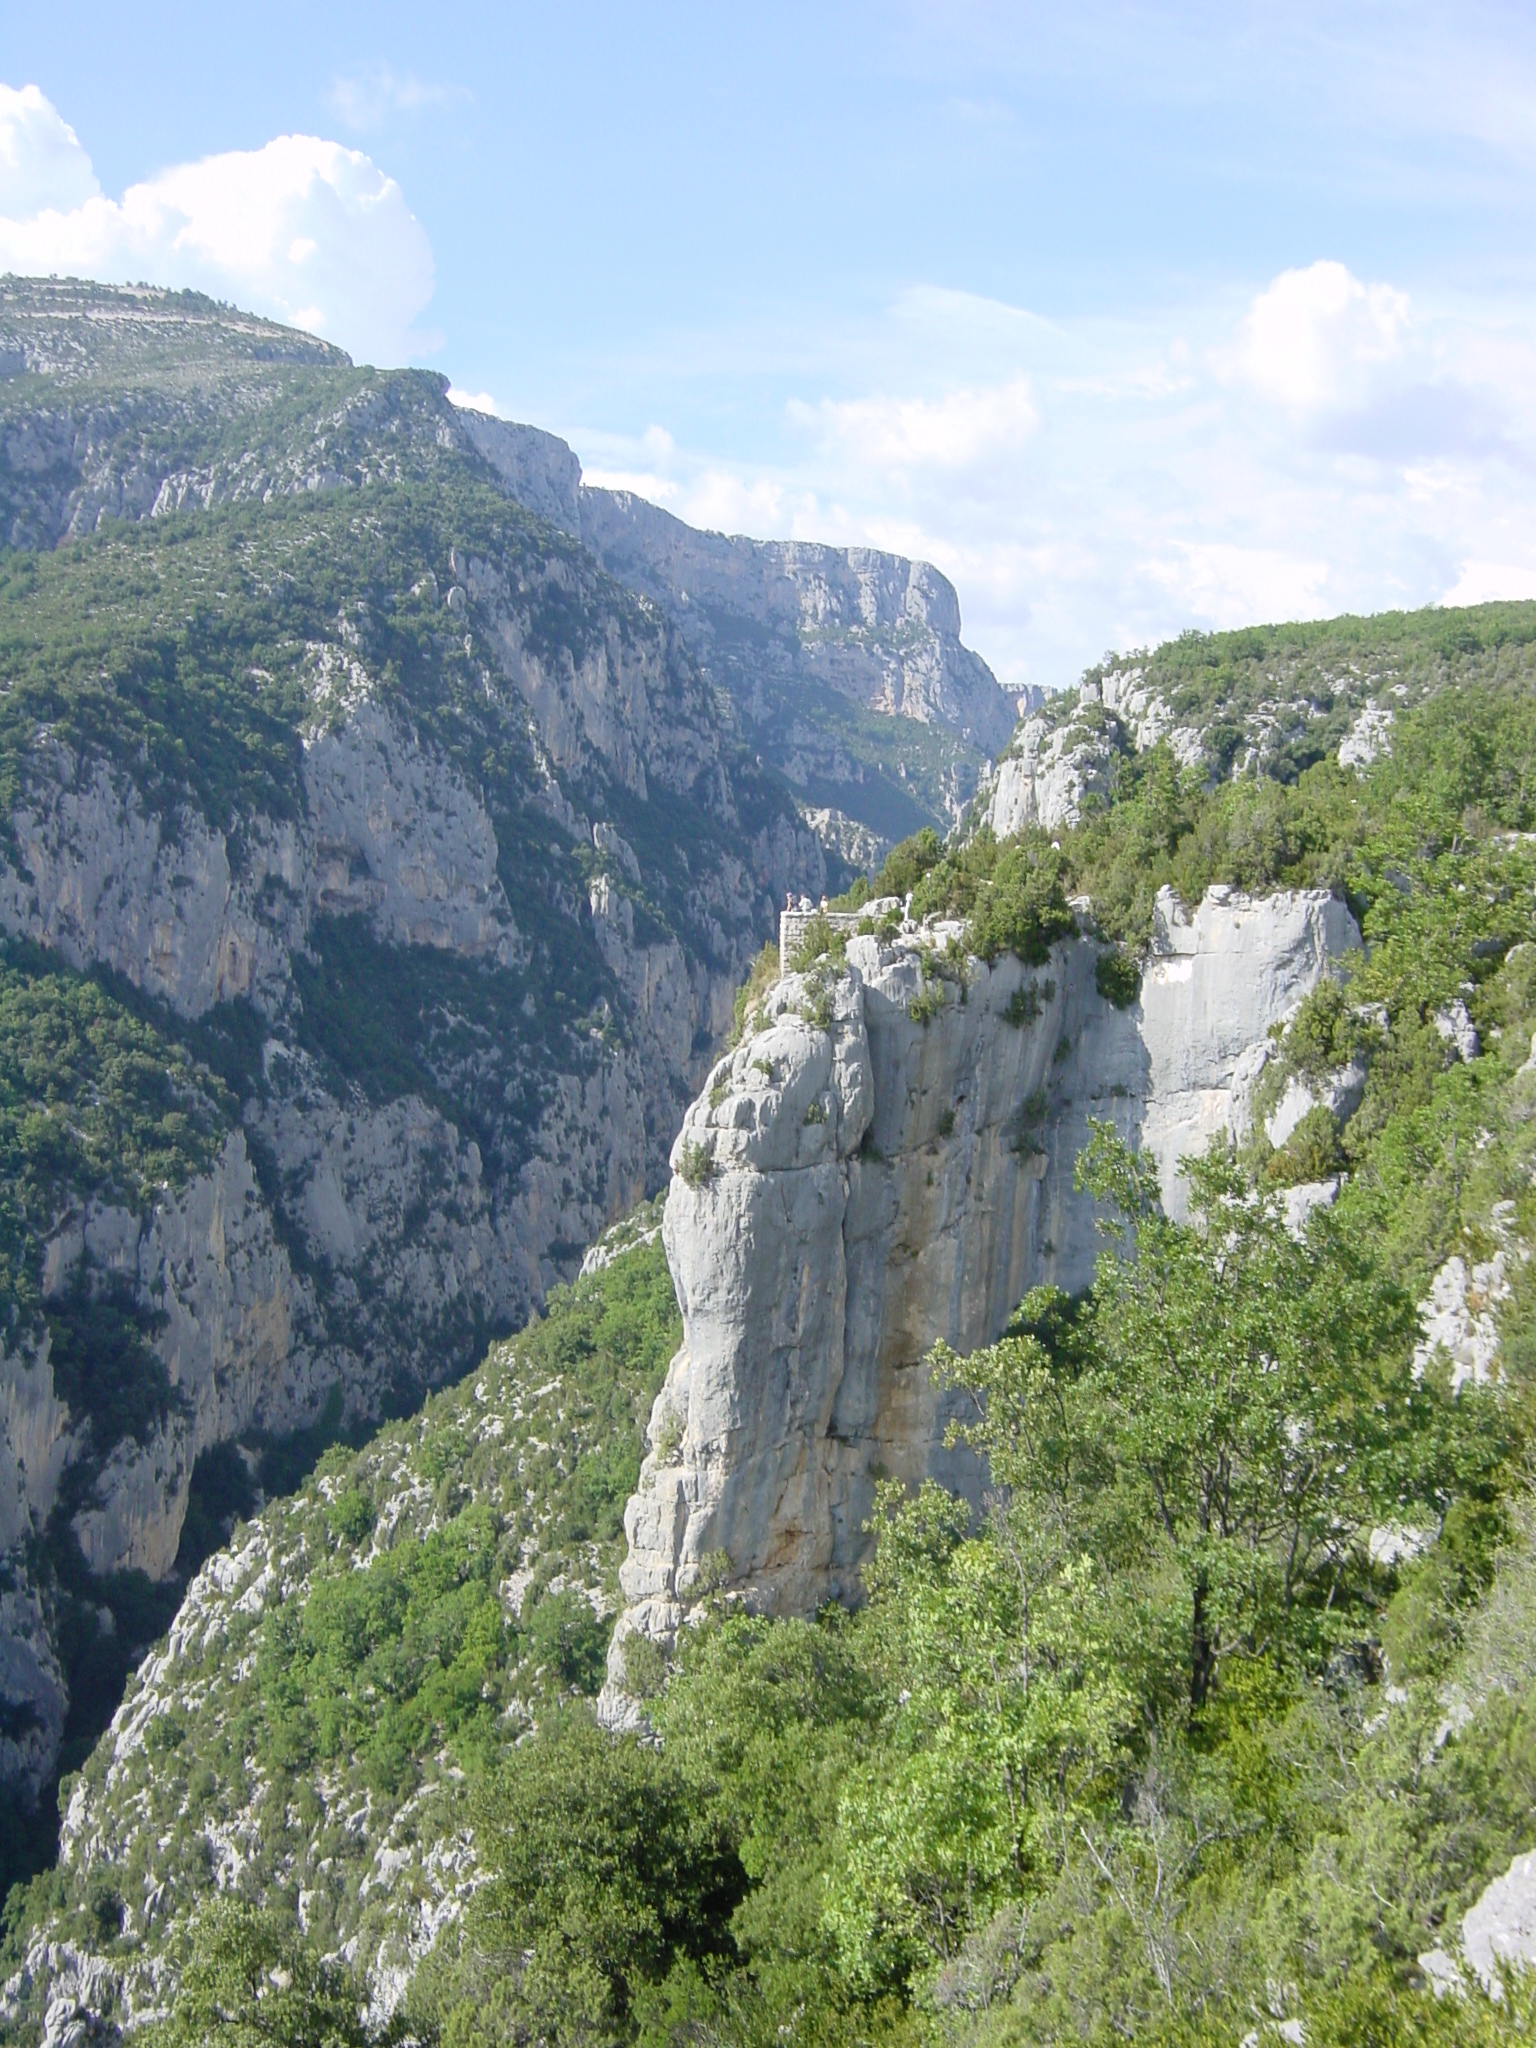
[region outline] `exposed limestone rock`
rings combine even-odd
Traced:
[[[805,1612],[827,1597],[854,1597],[877,1472],[913,1481],[931,1473],[975,1496],[980,1473],[942,1440],[952,1404],[921,1366],[936,1339],[964,1352],[995,1338],[1030,1285],[1085,1286],[1098,1249],[1093,1204],[1073,1183],[1090,1116],[1107,1117],[1156,1156],[1168,1205],[1181,1208],[1180,1156],[1245,1130],[1271,1031],[1360,939],[1346,907],[1319,891],[1256,900],[1214,889],[1192,916],[1167,891],[1158,899],[1157,948],[1132,1009],[1116,1010],[1095,989],[1096,942],[1079,938],[1057,946],[1046,970],[970,961],[965,1003],[951,986],[941,1010],[931,1013],[936,954],[960,927],[907,928],[894,944],[853,937],[844,969],[788,975],[764,1001],[760,1024],[711,1075],[676,1144],[663,1232],[686,1332],[650,1421],[650,1451],[626,1513],[625,1611],[611,1651],[608,1712],[623,1715],[624,1639],[635,1630],[669,1643],[702,1585],[722,1582],[754,1606]]]
[[[1294,1184],[1280,1191],[1286,1227],[1297,1239],[1304,1237],[1311,1216],[1319,1210],[1330,1208],[1337,1199],[1341,1188],[1341,1179],[1335,1175],[1322,1180]]]
[[[821,843],[835,852],[851,867],[870,876],[878,873],[891,849],[893,841],[833,806],[801,806],[801,815]]]
[[[618,862],[633,883],[640,884],[641,872],[638,859],[628,841],[610,824],[599,820],[592,827],[593,841],[599,852],[608,853]]]
[[[10,1566],[11,1583],[0,1594],[0,1781],[17,1788],[23,1798],[34,1802],[55,1767],[68,1703],[64,1681],[49,1633],[44,1608],[19,1559]]]
[[[94,1210],[53,1241],[63,1251],[56,1280],[61,1287],[84,1258],[88,1275],[130,1277],[140,1300],[165,1318],[154,1345],[181,1404],[143,1445],[127,1438],[111,1449],[87,1504],[73,1522],[87,1561],[98,1571],[134,1568],[160,1579],[175,1559],[193,1463],[201,1449],[255,1426],[282,1431],[312,1417],[336,1369],[320,1374],[302,1333],[316,1321],[312,1288],[293,1272],[257,1186],[243,1133],[235,1132],[211,1172],[162,1197],[146,1221],[115,1207]],[[40,1528],[53,1506],[64,1465],[80,1446],[68,1433],[68,1412],[55,1398],[45,1357],[33,1367],[31,1403],[7,1402],[0,1466],[26,1476],[0,1504],[0,1520],[15,1530]]]
[[[1340,744],[1337,757],[1341,766],[1350,767],[1361,773],[1381,755],[1391,753],[1391,733],[1394,721],[1393,712],[1371,699],[1360,710],[1349,732]]]
[[[1481,1051],[1480,1037],[1464,1001],[1458,998],[1444,1009],[1436,1013],[1433,1022],[1440,1037],[1453,1047],[1458,1058],[1467,1063],[1479,1058]]]
[[[1368,1076],[1364,1062],[1353,1060],[1314,1082],[1295,1074],[1288,1076],[1280,1102],[1265,1121],[1265,1133],[1271,1145],[1278,1148],[1284,1145],[1306,1116],[1318,1106],[1326,1106],[1341,1123],[1348,1121],[1361,1104]]]
[[[1492,1998],[1502,1999],[1501,1974],[1506,1970],[1521,1970],[1536,1965],[1536,1851],[1516,1856],[1505,1873],[1491,1882],[1461,1919],[1461,1956]],[[1465,1989],[1460,1961],[1443,1947],[1419,1956],[1419,1964],[1437,1994],[1444,1995]]]
[[[465,408],[460,414],[463,430],[473,446],[490,464],[510,496],[570,535],[580,537],[579,489],[582,472],[578,458],[563,439],[532,426],[512,423]]]
[[[1536,1851],[1514,1858],[1507,1872],[1492,1882],[1465,1915],[1462,1924],[1464,1950],[1468,1960],[1490,1992],[1498,1991],[1497,1975],[1501,1965],[1529,1966],[1536,1962]]]
[[[187,1502],[192,1463],[187,1432],[167,1424],[156,1430],[147,1446],[125,1437],[113,1448],[96,1482],[96,1496],[101,1505],[77,1513],[73,1525],[85,1559],[93,1570],[138,1569],[156,1581],[166,1576],[174,1562]]]
[[[1501,1241],[1490,1259],[1471,1263],[1458,1254],[1447,1260],[1434,1275],[1428,1296],[1417,1305],[1423,1336],[1415,1352],[1415,1367],[1421,1373],[1439,1352],[1448,1362],[1452,1389],[1458,1392],[1465,1383],[1484,1384],[1495,1376],[1499,1347],[1497,1311],[1512,1295],[1511,1263],[1529,1254],[1511,1235],[1513,1205],[1507,1202],[1494,1205],[1493,1222]]]
[[[229,996],[269,994],[286,981],[287,948],[301,936],[306,865],[295,828],[253,820],[241,876],[232,876],[226,837],[188,806],[173,821],[145,812],[138,790],[103,761],[81,764],[65,744],[45,736],[32,751],[23,797],[10,817],[18,864],[0,856],[0,928],[57,949],[72,966],[104,963],[184,1014],[196,1015]]]
[[[0,1346],[0,1550],[14,1551],[42,1524],[56,1499],[59,1483],[72,1452],[69,1410],[56,1396],[49,1359],[50,1339],[46,1329],[36,1343],[26,1342],[10,1353]]]
[[[1142,669],[1134,667],[1083,682],[1071,711],[1034,709],[1026,716],[997,767],[986,798],[985,817],[999,838],[1033,825],[1051,831],[1079,823],[1084,803],[1092,796],[1107,797],[1113,787],[1122,752],[1143,752],[1166,738],[1183,768],[1197,765],[1203,757],[1202,741],[1196,728],[1175,726],[1167,700],[1144,682]]]
[[[1223,886],[1213,886],[1192,916],[1169,890],[1160,891],[1154,908],[1154,956],[1144,974],[1139,1008],[1148,1064],[1140,1142],[1159,1160],[1165,1199],[1175,1214],[1183,1208],[1174,1172],[1179,1156],[1202,1150],[1215,1134],[1240,1135],[1248,1128],[1254,1087],[1271,1054],[1270,1028],[1288,1018],[1334,962],[1360,946],[1359,932],[1345,904],[1321,891],[1295,891],[1255,900]]]
[[[663,604],[690,614],[705,642],[713,638],[709,614],[719,610],[755,622],[772,637],[762,665],[801,673],[874,709],[949,727],[989,753],[1006,743],[1014,722],[1014,707],[985,664],[961,645],[959,605],[952,585],[933,566],[868,549],[842,549],[801,542],[765,542],[698,531],[630,492],[583,487],[580,494],[582,538],[613,574]]]
[[[308,894],[313,912],[366,911],[381,936],[403,944],[424,944],[475,957],[490,955],[506,966],[520,954],[517,931],[497,868],[498,849],[494,828],[479,799],[443,758],[429,754],[380,707],[365,702],[351,709],[339,731],[323,731],[306,746],[304,767],[309,831]]]
[[[356,1103],[345,1108],[321,1092],[293,1090],[271,1100],[254,1126],[269,1149],[309,1256],[333,1274],[332,1296],[349,1310],[345,1347],[332,1343],[312,1405],[332,1379],[345,1382],[347,1413],[374,1413],[390,1373],[431,1378],[429,1351],[442,1323],[476,1303],[487,1317],[508,1320],[539,1291],[531,1249],[517,1242],[509,1214],[494,1212],[477,1144],[466,1142],[439,1110],[410,1095],[371,1109]],[[302,1353],[290,1345],[291,1372],[301,1377]]]
[[[987,819],[997,837],[1008,837],[1032,825],[1052,830],[1079,822],[1083,801],[1091,794],[1107,794],[1113,782],[1113,756],[1111,750],[1078,737],[1070,726],[1051,731],[1043,718],[1028,718],[1008,754],[999,762],[987,805]]]
[[[19,863],[0,857],[0,927],[55,948],[75,967],[103,962],[185,1015],[197,1016],[221,1000],[248,995],[274,1007],[289,979],[288,958],[318,913],[366,912],[382,937],[513,962],[519,953],[516,927],[497,870],[496,834],[482,805],[445,761],[428,755],[383,711],[365,700],[366,679],[338,725],[324,727],[304,750],[306,816],[302,825],[257,817],[244,823],[238,871],[232,870],[227,836],[188,805],[172,821],[146,812],[136,785],[99,760],[84,767],[64,744],[47,738],[32,753],[24,797],[11,816]],[[320,702],[335,676],[335,663],[318,662]]]

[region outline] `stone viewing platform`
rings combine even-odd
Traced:
[[[855,910],[830,909],[825,898],[815,905],[809,898],[802,896],[792,900],[780,914],[779,949],[781,977],[790,971],[790,962],[804,942],[807,931],[815,919],[822,917],[833,931],[853,936],[861,923],[880,922],[893,915],[900,917],[905,913],[902,898],[892,897],[872,899]]]

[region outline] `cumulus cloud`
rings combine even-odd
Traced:
[[[29,220],[47,208],[70,210],[96,196],[100,190],[89,159],[75,133],[34,84],[18,90],[0,84],[0,216],[18,220]]]
[[[848,401],[823,400],[818,407],[792,404],[791,416],[803,425],[815,427],[849,459],[868,469],[903,472],[915,469],[962,470],[1014,451],[1033,433],[1040,422],[1028,377],[1021,374],[990,388],[958,388],[936,399],[879,396]]]
[[[957,584],[968,636],[1007,684],[1070,682],[1104,647],[1149,645],[1183,629],[1536,594],[1536,318],[1522,299],[1464,303],[1363,280],[1335,262],[1282,272],[1235,305],[1225,294],[1060,323],[958,293],[910,288],[876,320],[832,338],[818,389],[796,355],[776,420],[765,411],[757,448],[726,449],[685,433],[627,441],[575,434],[591,480],[624,483],[694,522],[748,533],[883,547],[932,560]],[[711,417],[696,394],[702,345],[680,385],[675,421]]]
[[[1522,563],[1505,563],[1471,560],[1464,563],[1456,582],[1446,593],[1442,602],[1452,607],[1469,606],[1495,601],[1536,600],[1536,559]]]
[[[1222,630],[1257,621],[1314,618],[1332,609],[1326,599],[1330,568],[1326,559],[1307,559],[1278,548],[1213,542],[1179,542],[1171,554],[1152,559],[1147,565],[1150,575],[1170,593],[1188,616]]]
[[[396,363],[434,343],[413,326],[433,293],[434,269],[430,243],[396,183],[364,154],[316,136],[279,136],[259,150],[226,153],[174,167],[129,188],[119,202],[101,194],[85,150],[36,86],[0,100],[0,150],[6,167],[0,189],[0,269],[198,288],[319,334],[364,359]]]
[[[1337,261],[1318,261],[1307,268],[1283,271],[1254,301],[1242,329],[1238,358],[1242,371],[1257,391],[1298,412],[1332,406],[1360,397],[1378,371],[1401,355],[1410,317],[1408,296],[1385,283],[1364,284]]]
[[[447,394],[449,402],[458,408],[485,414],[499,418],[511,417],[489,392],[472,392],[451,385]]]

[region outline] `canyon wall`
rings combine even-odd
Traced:
[[[1247,1128],[1253,1087],[1271,1051],[1270,1032],[1360,939],[1346,906],[1320,891],[1253,899],[1214,888],[1192,915],[1167,891],[1158,898],[1155,946],[1134,1005],[1116,1009],[1096,988],[1097,941],[1083,935],[1057,945],[1042,968],[969,960],[962,985],[947,953],[960,925],[907,926],[893,943],[854,936],[844,964],[786,976],[688,1111],[674,1154],[663,1232],[686,1333],[651,1417],[648,1455],[625,1517],[630,1550],[620,1578],[627,1604],[610,1652],[610,1712],[622,1690],[626,1639],[635,1631],[669,1645],[701,1588],[724,1588],[767,1612],[804,1612],[855,1592],[877,1480],[934,1477],[977,1497],[982,1477],[966,1453],[943,1446],[955,1398],[934,1385],[922,1361],[938,1339],[963,1353],[998,1337],[1024,1293],[1040,1283],[1077,1291],[1090,1282],[1099,1243],[1094,1205],[1073,1180],[1092,1117],[1106,1119],[1156,1157],[1168,1207],[1181,1210],[1180,1157]]]

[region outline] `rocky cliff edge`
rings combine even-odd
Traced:
[[[1272,1050],[1271,1032],[1361,939],[1347,907],[1323,892],[1290,892],[1259,900],[1214,887],[1192,915],[1166,890],[1158,899],[1154,947],[1135,1003],[1118,1009],[1096,987],[1099,942],[1085,934],[1057,945],[1043,968],[964,957],[961,926],[941,923],[850,939],[846,959],[784,977],[692,1105],[674,1149],[663,1235],[685,1332],[650,1421],[648,1454],[625,1516],[629,1553],[620,1577],[627,1605],[610,1652],[609,1712],[622,1712],[627,1640],[637,1632],[667,1646],[704,1589],[723,1589],[768,1612],[802,1612],[855,1594],[877,1480],[934,1478],[977,1497],[982,1473],[943,1441],[952,1403],[922,1366],[938,1339],[964,1353],[998,1337],[1025,1291],[1044,1282],[1079,1291],[1091,1280],[1098,1242],[1093,1201],[1073,1183],[1090,1117],[1106,1118],[1157,1158],[1168,1206],[1181,1207],[1180,1157],[1248,1127],[1253,1087]]]

